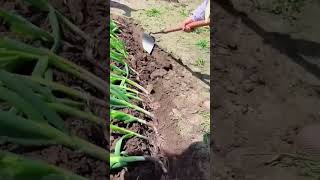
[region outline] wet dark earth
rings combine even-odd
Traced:
[[[103,1],[76,1],[70,0],[66,1],[60,0],[51,0],[50,3],[79,28],[92,38],[93,43],[89,44],[78,35],[63,27],[63,38],[64,42],[58,54],[63,57],[79,65],[98,76],[102,79],[107,80],[106,74],[108,65],[106,60],[108,56],[107,51],[107,32],[106,19],[108,15],[106,10],[107,6],[107,2]],[[108,171],[108,165],[104,162],[95,159],[81,153],[75,152],[67,148],[61,146],[39,147],[23,147],[8,143],[0,146],[0,149],[5,150],[33,158],[43,160],[49,163],[71,171],[75,173],[93,180],[105,179],[109,176]],[[98,126],[80,119],[65,116],[64,119],[69,130],[74,134],[86,140],[103,148],[108,148],[108,141],[105,135],[105,130]],[[2,0],[0,3],[0,8],[7,10],[14,10],[34,24],[39,26],[47,30],[51,27],[48,23],[47,14],[39,12],[39,11],[23,4],[19,1],[9,1]],[[102,100],[107,100],[107,94],[103,94],[92,88],[87,84],[66,73],[54,70],[54,80],[71,87],[79,87]],[[104,119],[106,118],[106,107],[95,105],[91,105],[87,104],[85,108],[88,109],[96,115]],[[0,34],[4,36],[9,35],[7,26],[0,21]]]
[[[297,134],[304,126],[319,122],[320,116],[319,112],[320,96],[318,89],[320,82],[316,75],[302,65],[294,54],[296,50],[288,48],[293,46],[278,38],[277,34],[266,32],[244,14],[239,12],[228,3],[216,0],[213,4],[215,8],[214,15],[214,31],[211,42],[215,43],[212,55],[212,87],[213,107],[212,112],[214,131],[212,135],[211,162],[211,173],[212,179],[229,180],[233,179],[242,180],[275,179],[290,179],[294,180],[309,179],[309,177],[303,176],[301,168],[291,161],[285,165],[280,163],[274,166],[265,164],[280,153],[296,153],[295,143]]]

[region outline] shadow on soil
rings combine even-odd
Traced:
[[[210,86],[210,75],[206,74],[201,74],[203,73],[193,71],[191,68],[186,65],[180,60],[175,58],[170,54],[168,55],[176,62],[187,70],[194,76],[200,80],[207,85]]]
[[[162,174],[156,173],[150,174],[150,172],[146,172],[146,174],[144,177],[141,173],[137,174],[130,174],[129,176],[125,174],[123,180],[151,180],[149,179],[157,180],[173,180],[177,179],[182,180],[208,180],[210,176],[210,150],[209,146],[203,142],[195,142],[188,147],[183,153],[179,154],[174,154],[163,152],[163,154],[166,158],[166,163],[168,174]],[[139,167],[142,168],[143,166]]]
[[[320,57],[320,43],[305,40],[301,39],[296,39],[292,38],[289,34],[283,34],[275,32],[267,32],[253,20],[248,17],[246,13],[239,11],[235,9],[230,1],[220,0],[213,0],[216,2],[229,13],[236,17],[241,18],[242,22],[256,33],[263,38],[264,42],[270,45],[274,48],[278,50],[280,53],[285,54],[289,57],[296,63],[303,67],[306,70],[311,73],[315,76],[320,79],[320,60],[316,64],[312,63],[301,55],[312,57]]]
[[[168,170],[169,172],[168,177],[169,175],[168,180],[174,179],[197,180],[207,180],[210,176],[210,149],[208,145],[207,145],[203,142],[196,142],[192,144],[184,151],[184,152],[178,155],[170,154],[165,154],[168,159],[168,166],[169,164]]]

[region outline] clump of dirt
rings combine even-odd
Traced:
[[[251,21],[246,16],[235,13],[232,16],[232,9],[229,4],[216,0],[220,4],[214,3],[214,25],[215,31],[211,41],[215,43],[212,54],[213,64],[212,81],[213,113],[215,130],[212,135],[214,142],[211,154],[214,155],[212,170],[212,179],[286,179],[307,179],[301,175],[301,169],[291,166],[287,167],[275,166],[271,167],[263,164],[279,153],[295,153],[294,144],[295,137],[301,128],[307,124],[319,122],[320,117],[318,111],[320,97],[315,87],[319,87],[320,81],[300,66],[294,63],[292,59],[270,45],[265,44],[267,38],[256,33],[256,29],[261,30],[259,26]]]
[[[90,35],[94,41],[94,45],[85,44],[85,41],[72,33],[68,30],[64,29],[65,33],[63,39],[69,43],[63,44],[59,55],[66,58],[83,67],[103,79],[107,80],[106,71],[108,65],[106,62],[107,54],[106,55],[107,27],[104,20],[109,17],[106,10],[107,2],[103,1],[74,1],[52,0],[49,2],[62,13],[66,17],[76,24],[80,29],[84,30],[86,34]],[[43,160],[56,166],[70,170],[79,175],[95,180],[104,179],[108,176],[108,165],[104,162],[76,152],[61,146],[39,147],[30,148],[8,143],[0,146],[1,149],[24,155],[30,157]],[[104,135],[105,130],[93,124],[77,118],[64,117],[66,125],[71,132],[80,137],[87,140],[92,143],[103,148],[108,148],[108,142]],[[0,1],[0,7],[7,10],[13,10],[17,12],[21,15],[42,28],[47,30],[51,27],[45,17],[48,15],[39,11],[27,6],[19,1]],[[108,99],[106,94],[100,93],[86,84],[65,73],[54,71],[54,80],[72,87],[82,87],[84,90],[93,94],[100,99]],[[94,105],[87,105],[86,109],[90,109],[93,113],[102,118],[106,117],[105,107]],[[9,29],[1,23],[0,28],[1,34],[7,35]]]

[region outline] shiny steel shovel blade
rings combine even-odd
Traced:
[[[155,41],[153,37],[145,33],[143,33],[142,36],[142,41],[143,49],[149,53],[150,55],[154,47],[155,43]]]

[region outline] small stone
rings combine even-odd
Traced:
[[[186,83],[182,82],[180,86],[180,90],[183,91],[187,90],[188,88]]]
[[[210,101],[208,100],[206,101],[204,101],[203,105],[206,109],[210,110]]]
[[[152,73],[150,76],[153,80],[154,79],[158,77],[162,77],[167,74],[167,71],[163,69],[158,69],[153,72]]]
[[[254,84],[248,81],[246,81],[245,83],[244,81],[243,88],[244,90],[249,93],[250,92],[254,90]]]
[[[149,66],[152,67],[156,67],[156,63],[154,62],[150,62]]]
[[[249,78],[250,81],[254,83],[256,83],[257,82],[259,78],[257,74],[252,74]]]
[[[150,95],[153,91],[153,84],[148,84],[146,87],[146,89]]]
[[[145,53],[142,58],[143,60],[147,60],[147,55]]]
[[[249,110],[248,106],[244,106],[241,111],[242,111],[243,114],[246,114]]]
[[[237,89],[233,86],[230,85],[226,87],[226,89],[229,93],[236,94],[237,94],[236,90]]]

